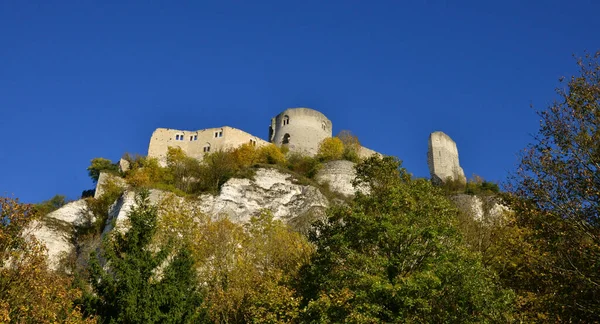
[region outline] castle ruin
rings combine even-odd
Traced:
[[[232,149],[247,143],[257,146],[261,146],[272,143],[278,146],[287,146],[290,151],[312,156],[316,155],[320,144],[324,139],[332,137],[332,122],[322,113],[309,108],[290,108],[272,118],[270,123],[268,141],[262,139],[246,132],[229,126],[192,131],[162,128],[155,129],[151,137],[148,152],[148,157],[157,158],[163,166],[166,162],[166,157],[169,147],[180,147],[188,156],[198,159],[202,159],[204,154],[221,150]],[[358,152],[360,157],[366,157],[378,153],[362,146]]]
[[[267,141],[259,137],[238,129],[227,126],[191,131],[162,128],[155,129],[151,137],[148,152],[148,157],[157,158],[162,165],[166,165],[166,157],[169,147],[179,147],[189,156],[201,160],[206,153],[236,148],[247,143],[259,147],[272,143],[278,146],[287,146],[290,151],[311,156],[317,155],[320,143],[325,139],[332,137],[332,122],[321,112],[308,108],[291,108],[285,110],[271,119]],[[466,182],[464,172],[459,163],[457,146],[455,142],[443,132],[438,131],[430,134],[428,149],[428,163],[432,181],[439,184],[449,180]],[[362,159],[378,153],[362,146],[358,153]]]
[[[432,182],[440,184],[448,180],[466,183],[466,179],[464,172],[459,163],[458,152],[456,144],[448,135],[440,131],[437,131],[430,134],[428,145],[428,164]]]

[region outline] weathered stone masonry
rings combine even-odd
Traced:
[[[238,129],[226,126],[193,131],[159,128],[154,131],[151,138],[147,156],[156,158],[165,165],[168,147],[180,147],[188,156],[201,159],[205,153],[239,147],[247,142],[257,146],[265,145],[270,142],[279,146],[286,145],[291,151],[314,156],[318,151],[319,145],[323,139],[332,137],[332,123],[326,116],[315,110],[308,108],[290,108],[272,118],[270,123],[268,141]],[[378,153],[362,146],[358,156],[365,157]]]

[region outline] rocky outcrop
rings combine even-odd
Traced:
[[[88,208],[86,201],[82,199],[67,204],[55,211],[50,213],[42,218],[31,223],[27,232],[29,232],[47,248],[48,260],[49,268],[55,270],[59,268],[61,259],[65,256],[73,252],[75,248],[73,241],[73,235],[74,231],[77,227],[88,226],[95,221],[94,216]]]
[[[439,130],[430,134],[428,148],[428,164],[432,182],[440,184],[448,180],[466,183],[466,178],[463,170],[460,166],[457,147],[455,142],[447,135]]]
[[[254,179],[231,179],[223,185],[219,194],[214,196],[205,194],[193,199],[177,198],[181,202],[214,218],[226,217],[235,222],[242,223],[248,222],[252,216],[256,215],[265,209],[271,211],[275,219],[279,219],[290,224],[296,228],[303,229],[314,219],[323,216],[329,203],[326,197],[314,186],[298,184],[292,175],[270,168],[262,168],[257,170]],[[108,221],[103,233],[106,233],[113,229],[113,223],[118,230],[125,228],[127,215],[135,203],[135,193],[127,190],[111,208]],[[151,190],[149,200],[155,204],[160,204],[163,199],[174,194],[158,190]]]
[[[471,216],[473,219],[485,222],[493,221],[502,218],[503,214],[510,210],[509,208],[501,204],[496,196],[482,196],[463,194],[451,196],[451,199],[455,204],[459,210],[467,215]]]
[[[127,184],[124,179],[116,175],[109,173],[105,172],[101,172],[97,181],[96,187],[95,189],[94,198],[97,199],[104,194],[106,185],[115,185],[122,188],[126,188]]]
[[[323,214],[329,203],[326,197],[314,186],[298,184],[292,175],[270,168],[262,168],[257,170],[254,179],[231,179],[222,186],[220,194],[216,196],[204,195],[200,197],[201,209],[206,213],[212,216],[226,215],[235,222],[247,222],[252,216],[264,209],[270,210],[273,214],[274,218],[286,221],[291,221],[295,218],[302,218],[311,214]]]

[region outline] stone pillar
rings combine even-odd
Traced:
[[[439,130],[430,134],[429,138],[428,153],[428,164],[432,182],[439,184],[443,183],[448,180],[456,181],[456,179],[466,184],[466,178],[463,170],[460,166],[457,147],[455,142],[447,135]]]

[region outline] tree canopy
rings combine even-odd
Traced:
[[[366,184],[372,192],[368,195],[358,194],[351,206],[332,207],[326,220],[318,224],[312,233],[311,240],[318,247],[310,262],[303,270],[298,288],[304,297],[305,321],[324,323],[333,322],[470,322],[505,321],[510,320],[512,293],[497,286],[494,274],[483,267],[478,256],[464,249],[456,225],[457,209],[429,181],[412,179],[393,157],[372,157],[357,166],[357,184]]]

